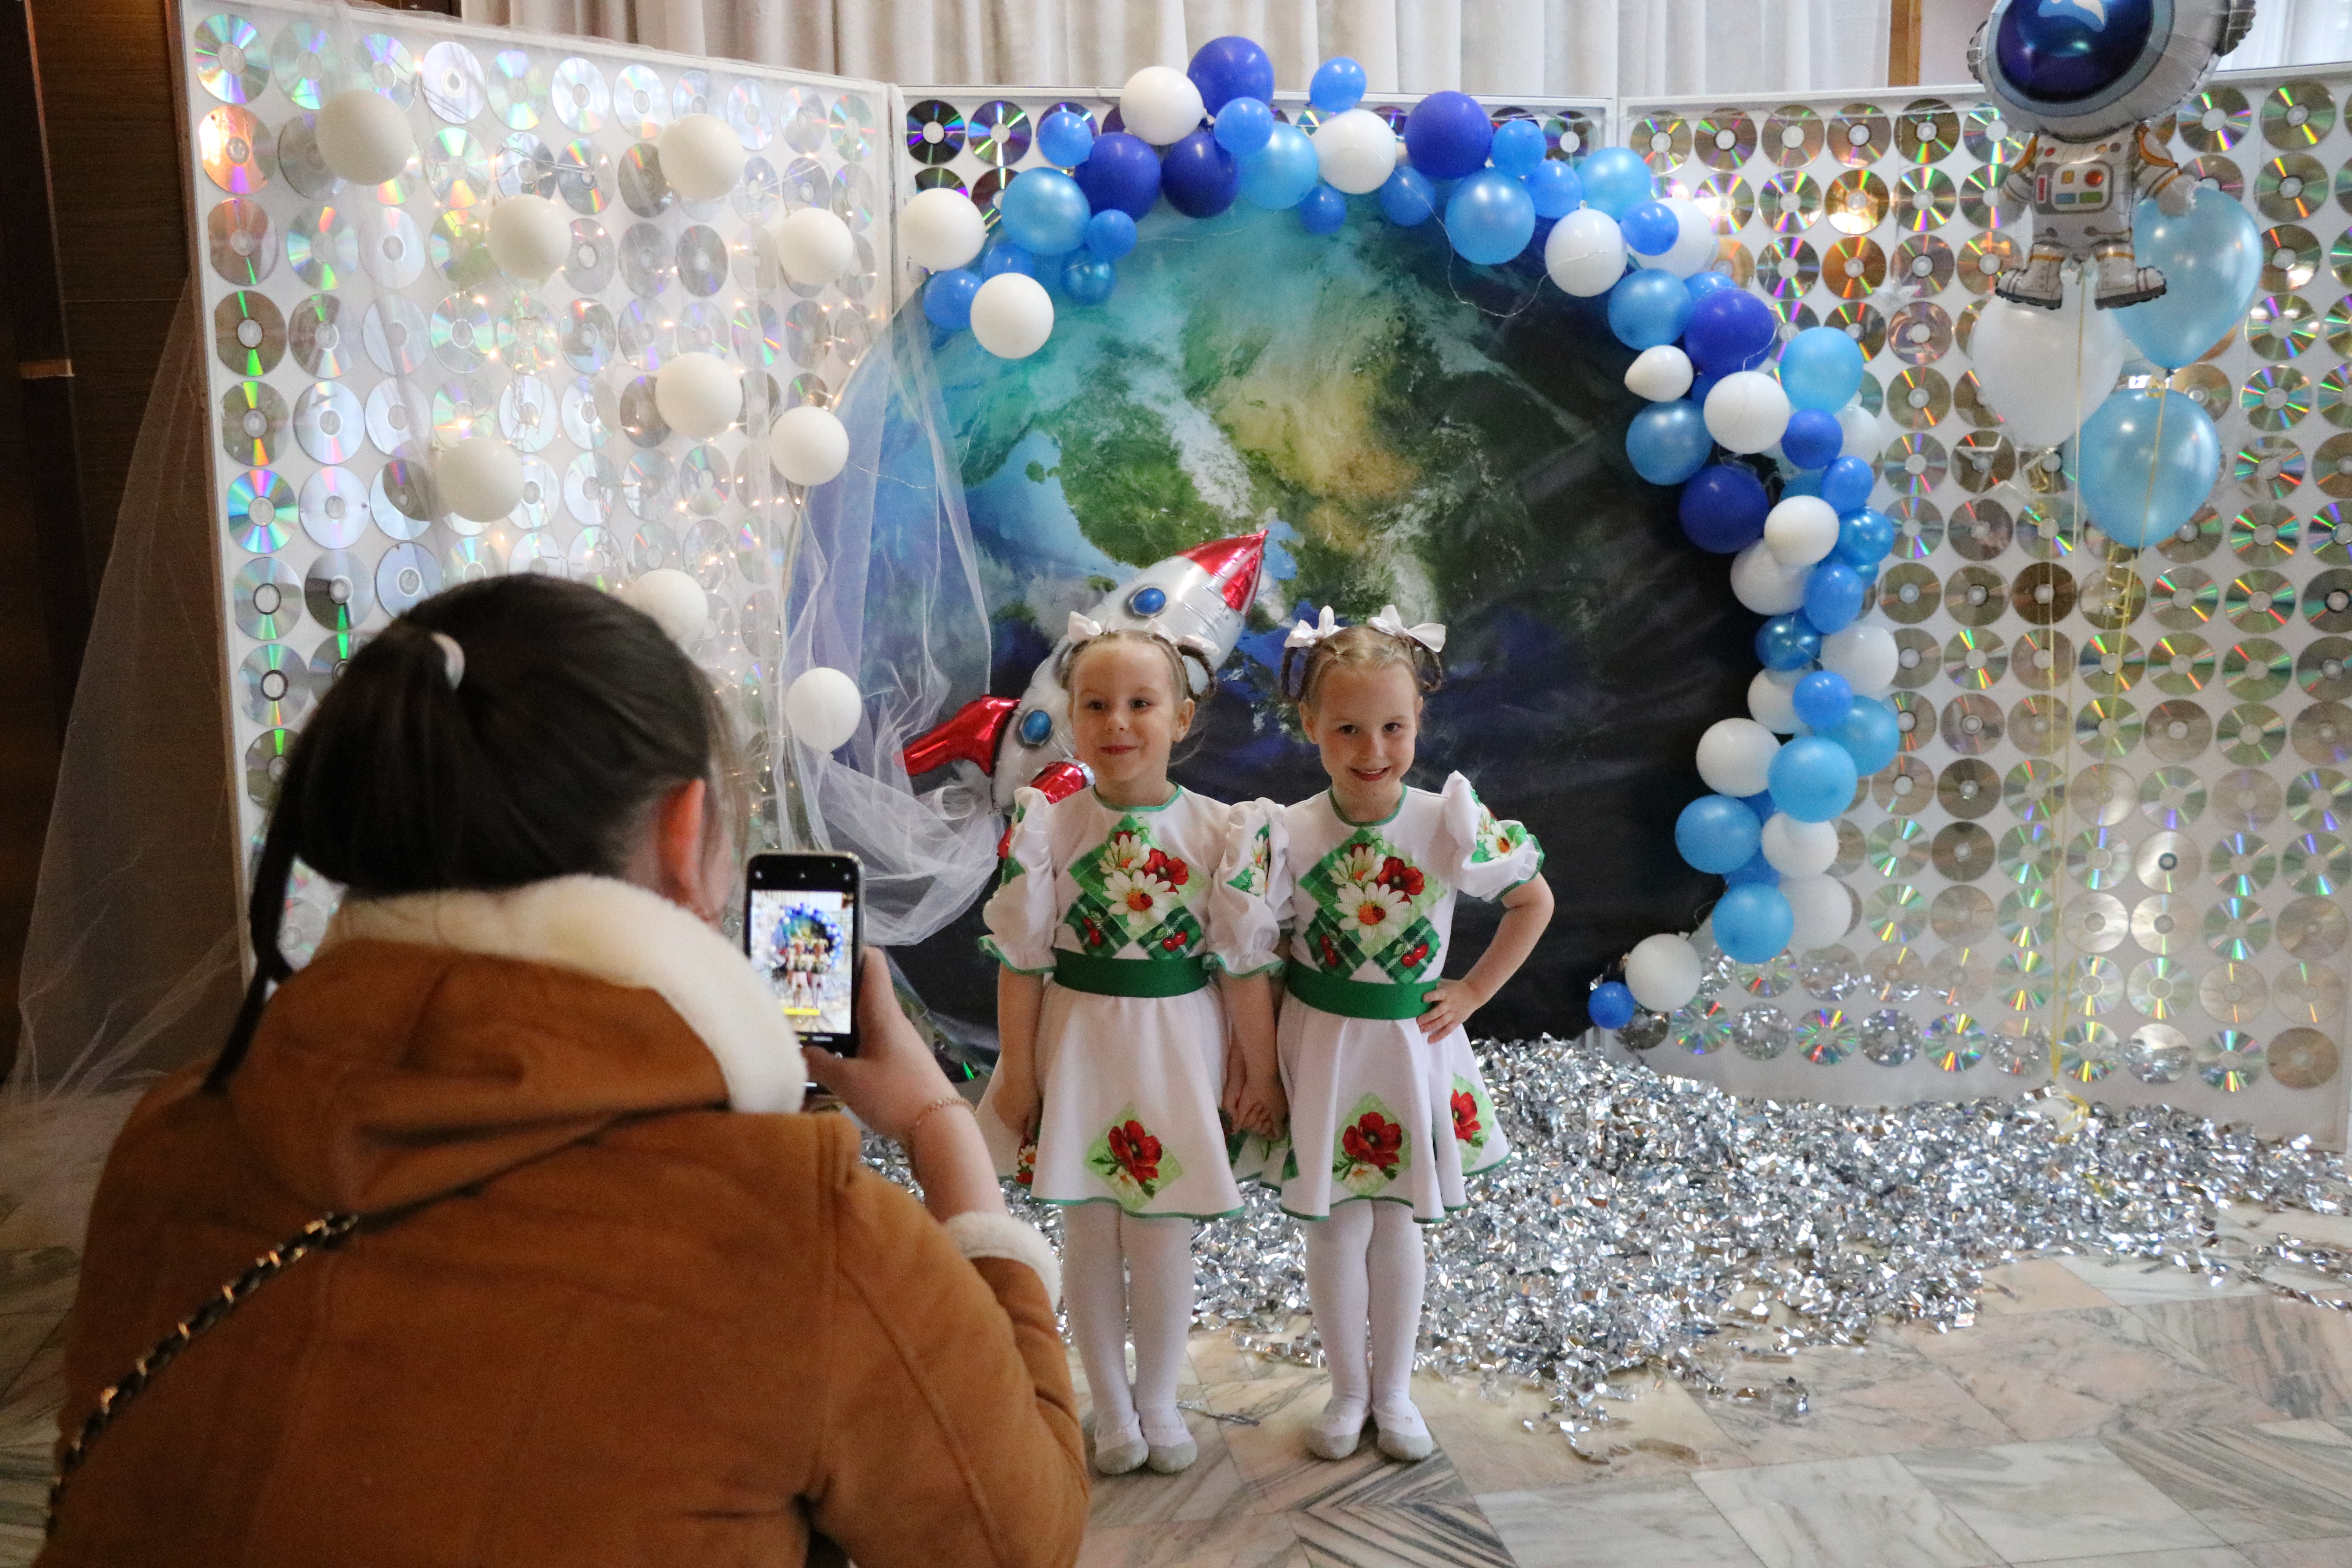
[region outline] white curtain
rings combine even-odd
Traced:
[[[2222,63],[2231,69],[2281,68],[2352,59],[2352,0],[2258,0],[2255,16],[2246,38]]]
[[[1673,94],[1762,95],[1883,87],[1888,43],[1889,0],[463,0],[466,20],[635,41],[683,54],[730,56],[832,74],[914,85],[1014,85],[1114,89],[1145,64],[1182,66],[1201,42],[1232,33],[1255,38],[1272,55],[1280,89],[1301,90],[1321,59],[1346,54],[1365,66],[1374,91],[1420,93],[1451,87],[1478,94],[1648,97]]]

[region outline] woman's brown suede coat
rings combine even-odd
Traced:
[[[67,1432],[151,1344],[266,1248],[330,1209],[404,1215],[291,1268],[186,1352],[110,1428],[70,1484],[44,1566],[499,1568],[731,1568],[802,1563],[816,1531],[865,1567],[1066,1564],[1077,1552],[1088,1493],[1069,1375],[1045,1288],[1023,1263],[964,1257],[912,1199],[860,1163],[856,1129],[840,1115],[736,1113],[712,1054],[661,996],[565,968],[434,947],[361,941],[334,947],[280,989],[226,1096],[182,1073],[147,1097],[113,1149],[100,1191],[68,1349]]]

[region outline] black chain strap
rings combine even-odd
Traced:
[[[221,1289],[135,1363],[129,1374],[100,1394],[96,1406],[59,1456],[57,1474],[49,1489],[45,1535],[55,1534],[58,1507],[68,1478],[82,1465],[89,1448],[121,1412],[196,1338],[222,1321],[256,1290],[312,1251],[337,1247],[361,1226],[360,1215],[337,1212],[310,1222],[299,1234],[264,1253],[238,1277]]]

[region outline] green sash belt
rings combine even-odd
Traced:
[[[1398,1020],[1415,1018],[1428,1009],[1423,994],[1435,984],[1434,980],[1406,984],[1366,983],[1335,977],[1292,961],[1286,965],[1285,981],[1292,995],[1320,1010],[1344,1017]]]
[[[1067,989],[1099,994],[1132,997],[1165,997],[1187,994],[1205,987],[1210,979],[1207,963],[1198,956],[1154,960],[1136,959],[1107,959],[1057,950],[1055,953],[1055,983]]]

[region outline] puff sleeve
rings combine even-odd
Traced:
[[[1236,804],[1232,809],[1224,851],[1208,897],[1210,957],[1227,974],[1248,975],[1268,972],[1280,964],[1283,930],[1290,923],[1291,884],[1288,868],[1285,809],[1270,800],[1260,799]]]
[[[1496,819],[1479,799],[1468,780],[1457,772],[1450,775],[1442,792],[1442,818],[1448,845],[1445,878],[1462,895],[1481,900],[1494,900],[1539,874],[1544,857],[1540,845],[1518,821]]]
[[[1054,968],[1053,945],[1058,910],[1050,832],[1051,802],[1037,789],[1025,787],[1017,792],[996,888],[982,911],[989,934],[981,940],[982,949],[1003,964],[1023,973],[1047,973]]]

